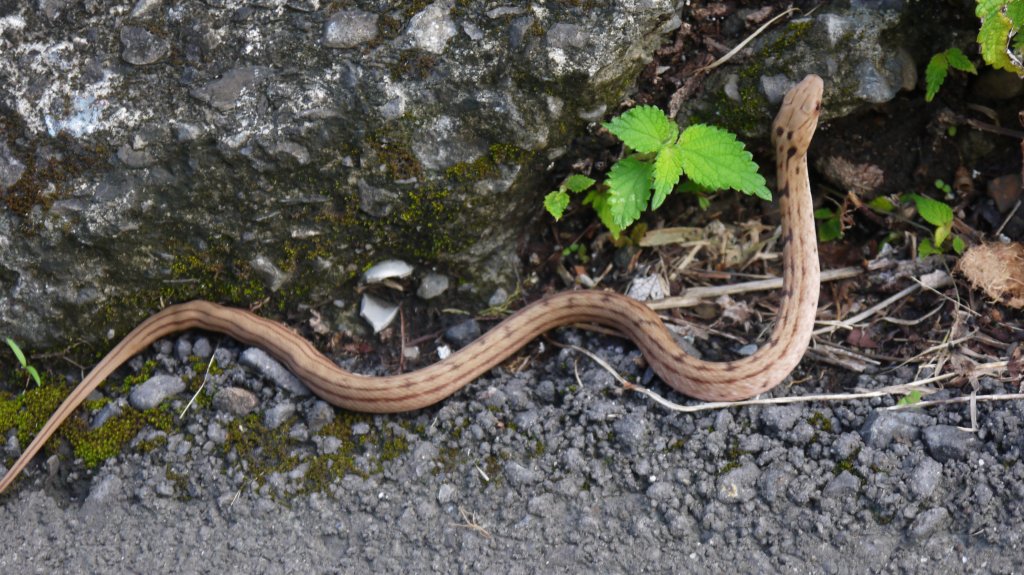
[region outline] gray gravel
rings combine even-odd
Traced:
[[[960,431],[971,422],[963,405],[906,412],[884,411],[892,399],[742,408],[693,414],[671,413],[638,395],[622,394],[609,374],[567,351],[534,359],[520,374],[497,370],[436,407],[409,414],[370,417],[331,409],[314,397],[296,395],[234,361],[241,352],[222,340],[217,353],[223,371],[211,377],[203,392],[213,398],[235,387],[259,399],[259,409],[246,419],[216,401],[197,402],[169,433],[146,428],[122,453],[91,472],[65,457],[60,465],[41,457],[0,502],[0,573],[107,572],[347,573],[418,572],[526,573],[543,572],[808,572],[1013,573],[1024,563],[1024,470],[1021,402],[979,404],[979,432]],[[637,377],[635,350],[564,330],[559,334],[597,352],[623,372]],[[165,375],[189,378],[192,362],[177,357],[184,344],[163,343],[152,351]],[[870,388],[895,383],[901,378],[826,373],[825,380]],[[782,390],[782,395],[821,392],[811,382]],[[185,390],[163,405],[180,410],[192,395]],[[994,380],[981,379],[982,392],[1006,391]],[[18,442],[6,439],[0,452],[9,462]],[[254,439],[254,456],[237,442],[239,437]],[[820,377],[822,368],[805,362],[806,376]]]

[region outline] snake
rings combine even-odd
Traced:
[[[756,353],[733,361],[717,362],[702,360],[681,350],[659,316],[645,304],[624,295],[600,290],[567,291],[546,296],[520,309],[468,345],[440,361],[417,370],[390,376],[371,377],[346,371],[285,325],[245,310],[198,300],[166,307],[138,324],[96,365],[60,405],[0,481],[0,493],[4,492],[66,419],[116,369],[160,339],[179,332],[196,329],[225,334],[245,344],[262,348],[285,366],[323,400],[343,409],[373,413],[395,413],[420,409],[438,403],[515,354],[530,341],[551,329],[574,324],[596,324],[614,329],[634,342],[662,382],[684,395],[704,401],[732,401],[746,399],[770,390],[783,381],[800,362],[811,339],[820,288],[820,273],[806,154],[820,116],[824,81],[811,74],[787,91],[770,131],[775,156],[783,254],[783,280],[778,317],[768,339]]]

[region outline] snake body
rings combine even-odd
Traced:
[[[788,91],[771,129],[777,160],[778,194],[781,211],[784,275],[779,317],[768,342],[754,355],[730,362],[706,362],[682,352],[656,313],[633,299],[610,292],[580,291],[552,294],[525,307],[452,356],[416,371],[387,377],[370,377],[345,371],[285,326],[242,310],[199,300],[170,306],[144,320],[102,359],[57,409],[0,482],[2,493],[70,414],[118,367],[162,337],[194,328],[226,334],[246,344],[263,348],[305,382],[316,395],[336,406],[361,412],[388,413],[419,409],[441,401],[514,354],[529,341],[550,329],[575,323],[595,323],[614,328],[635,342],[661,380],[682,394],[703,400],[728,401],[748,398],[777,386],[801,360],[811,335],[821,285],[806,155],[819,115],[823,89],[823,81],[812,74]]]

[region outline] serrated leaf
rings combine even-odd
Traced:
[[[953,220],[953,213],[951,208],[944,203],[927,197],[912,193],[911,197],[915,203],[918,212],[925,221],[934,226],[938,227],[950,224]]]
[[[586,190],[595,184],[595,180],[581,174],[572,174],[563,182],[560,188],[574,193],[578,193]]]
[[[952,246],[954,250],[958,255],[962,255],[966,249],[965,243],[961,236],[954,236],[952,242]]]
[[[618,161],[610,170],[606,182],[608,189],[608,196],[607,203],[613,220],[620,229],[624,229],[637,220],[647,205],[650,198],[653,172],[653,166],[634,157],[627,157]]]
[[[621,140],[628,147],[642,153],[652,153],[657,151],[662,147],[674,142],[678,134],[678,126],[663,113],[659,108],[652,106],[637,106],[603,124],[607,129]]]
[[[1007,42],[1012,25],[1008,18],[997,9],[983,16],[980,14],[982,21],[977,37],[983,60],[994,68],[1013,71],[1013,66],[1005,50]]]
[[[24,369],[27,365],[27,361],[26,357],[20,348],[13,339],[8,337],[5,341],[12,351],[20,364]]]
[[[947,57],[944,53],[938,53],[932,57],[926,67],[925,75],[926,83],[926,90],[925,101],[931,102],[944,82],[947,76],[949,64]]]
[[[998,13],[1001,8],[1006,2],[1006,0],[977,0],[976,9],[976,16],[980,18],[987,18],[996,13]]]
[[[1005,13],[1014,28],[1019,28],[1021,24],[1024,24],[1024,1],[1018,0],[1011,0],[1007,2],[1004,0],[1005,6],[1006,4]]]
[[[682,148],[678,145],[672,145],[661,149],[655,159],[653,174],[653,189],[654,193],[651,202],[651,209],[656,210],[661,206],[668,194],[672,192],[680,179],[683,169]]]
[[[884,196],[877,196],[868,203],[869,207],[874,210],[886,214],[891,213],[895,210],[895,206],[891,200]]]
[[[770,201],[772,193],[767,189],[765,180],[758,172],[758,167],[742,143],[737,140],[735,135],[723,129],[702,124],[693,124],[683,131],[679,144],[683,152],[683,165],[684,171],[690,179],[705,187],[715,189],[730,188],[744,193],[756,195],[761,198]]]
[[[974,65],[969,59],[959,48],[951,47],[944,52],[945,56],[948,62],[949,66],[957,70],[973,74],[978,73]]]
[[[622,230],[615,222],[608,203],[608,192],[595,189],[589,192],[583,201],[583,205],[591,205],[597,214],[602,223],[608,228],[613,238],[617,240]]]
[[[561,190],[557,190],[549,193],[545,196],[544,202],[544,206],[550,215],[557,221],[563,216],[564,212],[570,201],[569,194]]]

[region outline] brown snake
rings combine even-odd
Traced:
[[[609,292],[583,291],[559,293],[534,302],[508,318],[469,345],[444,360],[413,372],[384,377],[372,377],[346,372],[285,326],[243,310],[199,300],[170,306],[143,321],[103,358],[58,408],[0,482],[2,493],[71,413],[118,367],[162,337],[185,330],[199,329],[226,334],[246,344],[263,348],[303,380],[316,395],[339,407],[362,412],[387,413],[414,410],[437,403],[505,360],[535,337],[554,328],[576,323],[593,323],[612,327],[632,339],[664,382],[682,394],[703,400],[728,401],[749,398],[778,385],[801,360],[811,336],[820,288],[820,276],[806,153],[818,121],[824,82],[811,74],[788,92],[772,127],[772,140],[777,156],[778,196],[781,210],[784,274],[779,317],[768,342],[753,356],[729,362],[707,362],[683,353],[654,311],[629,297]]]

